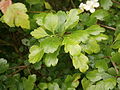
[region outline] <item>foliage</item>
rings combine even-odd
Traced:
[[[13,0],[9,5],[7,1],[2,0],[0,3],[0,10],[1,8],[0,17],[0,63],[0,90],[119,90],[120,88],[120,42],[120,15],[119,10],[120,6],[120,0],[95,0],[95,2],[90,5],[90,2],[87,0],[60,0],[58,3],[58,0]],[[94,12],[91,13],[91,10],[94,3],[98,5],[94,5]],[[84,3],[86,3],[87,7],[84,7]],[[86,10],[80,10],[84,8]]]

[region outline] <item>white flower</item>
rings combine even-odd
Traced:
[[[93,5],[93,7],[97,7],[95,8],[99,7],[99,3],[97,2],[96,1]]]
[[[88,0],[86,3],[86,4],[81,3],[79,7],[82,11],[87,10],[85,11],[90,11],[91,13],[95,12],[95,8],[99,7],[99,3],[98,0]]]
[[[94,7],[93,9],[92,7],[90,10],[91,13],[94,13],[95,11]]]
[[[86,5],[82,3],[79,5],[79,7],[83,12],[84,10]]]

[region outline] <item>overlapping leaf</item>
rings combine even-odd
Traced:
[[[35,64],[33,63],[39,62],[42,58],[44,54],[44,50],[39,46],[38,45],[34,45],[30,48],[29,61],[29,62]]]

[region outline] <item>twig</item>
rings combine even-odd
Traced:
[[[18,66],[9,68],[10,69],[16,69],[23,68],[27,68],[29,66]]]
[[[77,8],[76,7],[74,3],[73,0],[71,0],[71,5],[72,3],[73,8]]]
[[[49,13],[49,11],[30,11],[27,13]]]
[[[16,67],[12,67],[16,69],[19,68],[18,70],[14,72],[9,75],[6,76],[9,77],[10,77],[14,75],[24,69],[28,67],[29,66],[23,66],[25,67],[21,66],[23,67],[20,66]],[[11,67],[10,69],[12,69]]]
[[[119,72],[117,68],[115,63],[112,61],[111,61],[114,67],[117,74],[119,74]]]
[[[112,0],[113,3],[120,4],[120,2],[114,1]]]
[[[106,27],[104,28],[110,29],[115,31],[117,29],[109,26],[104,25],[100,24],[98,24],[102,27]]]
[[[111,56],[106,56],[102,58],[109,58],[110,59],[113,66],[116,72],[116,74],[119,74],[119,71],[116,66],[115,61],[114,63],[111,59]]]

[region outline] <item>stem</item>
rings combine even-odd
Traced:
[[[117,68],[115,63],[112,61],[111,61],[113,66],[114,66],[116,73],[119,74],[119,72]]]
[[[113,3],[120,4],[120,2],[114,1],[112,0]]]
[[[110,29],[115,31],[117,29],[109,26],[108,26],[100,24],[99,23],[100,26],[105,28]]]
[[[77,8],[76,7],[74,3],[73,0],[71,0],[71,5],[72,3],[73,8]]]
[[[27,13],[49,13],[49,11],[30,11]]]

